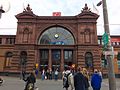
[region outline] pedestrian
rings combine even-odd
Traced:
[[[89,90],[90,85],[89,82],[89,76],[88,72],[86,68],[83,68],[83,72],[82,72],[84,76],[85,80],[85,90]]]
[[[85,90],[85,79],[82,73],[82,69],[79,65],[77,68],[77,72],[74,77],[74,84],[75,90]]]
[[[101,70],[98,70],[99,75],[102,77],[102,73]]]
[[[24,80],[26,77],[26,72],[24,71],[22,71],[22,79]]]
[[[0,87],[2,85],[3,81],[3,80],[0,76]]]
[[[57,80],[58,80],[58,75],[59,71],[58,73],[58,67],[55,71],[54,75],[54,79]]]
[[[49,80],[52,80],[52,69],[50,67],[49,72]]]
[[[25,82],[26,82],[26,85],[24,90],[29,90],[30,89],[30,90],[33,90],[36,82],[36,77],[35,77],[35,73],[33,72],[30,73],[30,75],[27,78],[26,80],[24,79]],[[28,88],[29,88],[29,89]],[[31,89],[30,89],[31,88]]]
[[[97,68],[96,70],[95,68],[94,73],[91,78],[91,85],[93,89],[94,90],[100,90],[102,81],[102,78],[99,74]]]
[[[70,85],[71,90],[74,90],[74,78],[72,73],[69,67],[68,66],[67,70],[63,71],[63,88],[66,88],[64,89],[68,90],[68,89]]]
[[[38,69],[35,69],[35,74],[37,78],[39,71]]]
[[[41,73],[41,79],[44,80],[46,75],[44,68]]]
[[[49,79],[50,76],[49,69],[47,69],[46,74],[46,79]]]

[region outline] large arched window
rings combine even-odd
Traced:
[[[120,52],[118,52],[117,59],[118,63],[118,67],[120,70]]]
[[[61,27],[53,27],[48,29],[44,32],[43,33],[39,39],[38,44],[44,44],[57,45],[74,45],[74,39],[72,34],[67,30]]]
[[[12,56],[13,56],[12,52],[7,52],[5,56],[5,67],[10,67],[11,65]]]
[[[86,52],[85,55],[85,64],[87,68],[92,67],[93,67],[93,56],[91,52]]]

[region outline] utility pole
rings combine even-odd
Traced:
[[[109,25],[108,17],[107,8],[106,0],[103,0],[101,1],[96,5],[99,6],[102,4],[103,8],[103,13],[104,23],[104,27],[105,33],[107,33],[109,38],[106,51],[111,53],[109,54],[107,54],[106,57],[108,64],[108,72],[109,86],[109,90],[116,90],[116,83],[114,70],[113,61],[113,56],[114,54],[112,48],[110,36]]]

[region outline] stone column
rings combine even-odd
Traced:
[[[48,69],[51,68],[52,70],[52,61],[51,57],[52,53],[51,54],[51,49],[49,49],[49,58],[48,65]]]
[[[60,71],[62,72],[64,69],[64,50],[62,48],[61,53],[61,60]]]

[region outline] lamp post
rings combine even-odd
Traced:
[[[4,9],[3,11],[3,6],[1,4],[0,11],[0,19],[2,15],[2,13],[5,13]]]
[[[2,13],[5,13],[9,11],[10,7],[10,2],[7,0],[0,0],[0,20],[2,16]]]
[[[111,54],[107,54],[106,57],[108,64],[108,72],[109,86],[109,90],[116,90],[116,83],[114,70],[113,61],[113,54],[114,56],[113,52],[111,42],[110,36],[109,25],[108,17],[107,8],[106,0],[103,0],[101,1],[96,5],[99,6],[102,4],[103,8],[103,12],[104,24],[104,29],[106,34],[107,32],[109,39],[108,37],[108,42],[106,51],[110,53]]]

